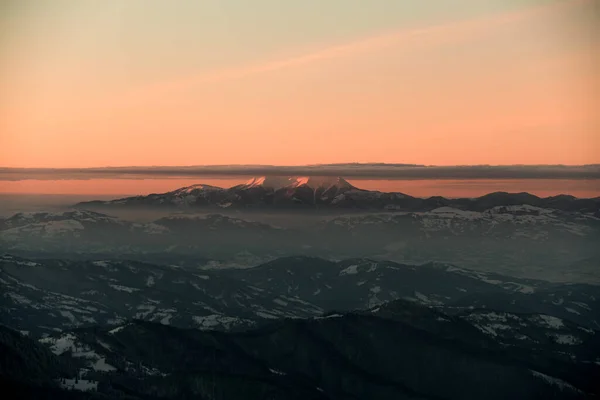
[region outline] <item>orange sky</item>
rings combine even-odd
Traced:
[[[224,9],[220,11],[232,25],[210,24],[205,9],[177,11],[185,1],[171,3],[173,18],[166,28],[158,24],[165,16],[158,3],[131,2],[144,8],[143,18],[133,18],[141,9],[123,5],[118,14],[113,10],[120,3],[110,0],[93,5],[26,6],[5,18],[0,47],[0,167],[81,167],[135,165],[267,164],[289,165],[348,162],[377,162],[445,165],[462,164],[577,164],[600,163],[600,115],[597,111],[600,80],[598,14],[593,0],[550,2],[545,1],[511,2],[487,1],[487,9],[467,0],[445,0],[440,3],[452,10],[452,5],[473,4],[472,8],[452,12],[423,8],[417,17],[383,0],[375,0],[370,7],[389,7],[371,11],[370,26],[354,15],[350,5],[331,12],[321,27],[315,14],[296,9],[273,9],[275,2],[257,1],[257,15],[265,19],[264,25],[232,39],[227,38],[253,22],[242,18],[246,10]],[[140,31],[134,54],[125,46]],[[280,20],[295,13],[300,16],[283,25]],[[193,31],[206,20],[208,31]],[[163,38],[172,33],[173,42]]]

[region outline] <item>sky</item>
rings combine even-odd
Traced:
[[[8,0],[0,4],[0,167],[61,168],[127,166],[251,164],[294,165],[353,162],[411,163],[431,165],[584,164],[600,163],[600,114],[593,108],[599,104],[600,64],[599,6],[597,0],[438,0],[434,1],[362,0],[181,0],[173,1],[151,0],[56,1]]]

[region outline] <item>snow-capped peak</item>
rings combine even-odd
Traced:
[[[285,188],[289,188],[291,189],[306,186],[315,189],[321,188],[326,189],[333,187],[344,188],[350,189],[354,187],[344,179],[340,177],[326,177],[314,176],[316,177],[302,176],[291,177],[283,176],[265,176],[261,177],[255,177],[246,182],[243,186],[247,188],[262,187],[276,190]]]
[[[310,180],[310,177],[296,177],[298,178],[294,178],[294,179],[290,186],[295,187],[301,186],[303,185],[307,185]]]
[[[251,179],[243,185],[248,188],[258,187],[262,187],[276,190],[287,186],[291,183],[294,178],[287,177],[281,176],[264,176],[260,177],[256,177]]]
[[[191,193],[191,192],[196,190],[209,191],[222,190],[222,188],[205,184],[195,184],[193,185],[181,188],[176,190],[176,192],[181,193]]]
[[[244,185],[248,187],[251,187],[262,186],[266,180],[266,177],[254,177],[247,181]]]

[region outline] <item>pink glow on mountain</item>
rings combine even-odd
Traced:
[[[248,188],[258,187],[262,187],[270,189],[278,190],[283,188],[287,188],[291,189],[306,186],[315,189],[319,188],[328,189],[332,187],[344,188],[349,189],[353,189],[354,187],[344,179],[340,177],[311,177],[307,176],[299,177],[275,176],[255,177],[246,182],[244,186]]]

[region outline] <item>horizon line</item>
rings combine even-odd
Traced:
[[[238,164],[234,163],[224,164],[198,164],[176,165],[158,165],[154,164],[142,165],[105,165],[86,167],[71,166],[67,167],[34,167],[4,166],[0,165],[0,171],[9,170],[83,170],[109,169],[132,168],[210,168],[215,167],[219,168],[228,167],[277,167],[284,168],[307,167],[348,166],[352,165],[365,166],[383,166],[406,167],[448,168],[453,167],[478,167],[482,166],[489,167],[600,167],[600,162],[596,163],[578,164],[556,163],[530,163],[494,164],[481,163],[473,164],[425,164],[386,162],[374,162],[349,162],[327,163],[294,164],[290,165],[266,164]]]
[[[0,181],[45,180],[133,179],[157,179],[188,178],[216,176],[224,177],[271,176],[336,176],[359,180],[410,180],[487,179],[491,180],[508,179],[553,179],[596,180],[600,179],[600,164],[569,165],[561,164],[532,164],[490,165],[486,164],[438,166],[433,165],[373,163],[337,163],[330,164],[295,165],[291,166],[265,165],[238,165],[234,164],[214,165],[171,166],[133,166],[111,167],[61,168],[38,168],[0,167]]]

